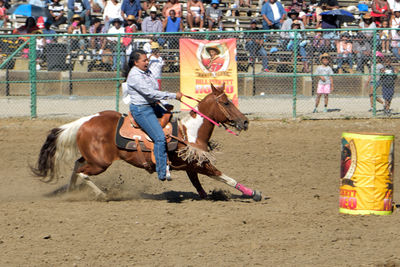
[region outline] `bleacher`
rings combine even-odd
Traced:
[[[260,14],[261,9],[258,5],[258,0],[253,0],[252,4],[250,8],[246,7],[232,8],[234,4],[234,0],[221,0],[220,8],[224,13],[223,23],[225,31],[242,31],[250,29],[250,22],[254,19],[258,21],[260,27],[261,27],[262,18]],[[279,51],[269,56],[270,70],[277,70],[279,65],[284,65],[291,64],[291,58],[292,52],[288,51]],[[248,59],[250,54],[245,49],[244,44],[247,41],[240,37],[238,39],[238,57],[239,71],[252,71],[249,68],[251,65]],[[176,55],[179,51],[175,48],[166,48],[162,52],[162,56],[166,59],[169,64],[166,69],[171,72],[179,71],[179,67],[176,67]],[[0,29],[1,33],[11,33],[12,30],[24,24],[26,18],[21,16],[14,16],[7,27]],[[279,35],[274,35],[274,36],[266,39],[265,47],[268,52],[273,47],[279,46]],[[357,6],[358,1],[345,0],[343,1],[339,1],[340,6],[345,8],[351,5]],[[284,0],[280,2],[284,5],[285,8],[290,7],[292,0]],[[67,25],[62,25],[56,32],[65,34]],[[183,8],[183,17],[185,17],[187,12],[186,7],[186,1],[181,1]],[[102,18],[102,14],[96,13],[91,16]],[[166,0],[158,0],[161,6],[168,1]],[[301,59],[299,57],[299,71],[301,71],[302,65]],[[317,58],[319,55],[311,55],[310,58]],[[355,26],[358,22],[356,22],[347,26]],[[255,64],[260,66],[260,62],[256,61]],[[66,0],[62,1],[66,6]],[[311,29],[316,25],[310,25]]]

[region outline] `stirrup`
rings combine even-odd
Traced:
[[[166,176],[165,177],[167,181],[172,181],[170,170],[170,166],[168,165],[167,164],[166,171]]]

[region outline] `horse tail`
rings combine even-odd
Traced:
[[[59,178],[61,171],[63,167],[78,159],[81,155],[78,148],[76,139],[78,131],[82,125],[84,123],[99,114],[84,117],[72,122],[53,129],[50,132],[41,148],[36,166],[37,167],[31,167],[33,174],[43,179],[40,180],[47,183]]]

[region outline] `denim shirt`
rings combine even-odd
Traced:
[[[145,105],[152,104],[160,100],[169,99],[176,99],[176,94],[164,91],[158,91],[158,83],[154,76],[152,75],[151,71],[143,71],[136,67],[133,67],[130,71],[127,78],[128,92],[130,96],[130,100],[131,104],[136,105]]]
[[[272,9],[269,2],[267,2],[263,4],[261,12],[261,15],[266,15],[266,16],[270,22],[271,21],[274,24],[278,22],[279,22],[279,20],[277,21],[274,20],[274,17]],[[286,15],[286,12],[283,7],[281,3],[279,2],[274,3],[277,4],[281,18],[282,18],[285,13]]]

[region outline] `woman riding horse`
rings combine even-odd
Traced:
[[[164,110],[156,103],[160,100],[167,99],[176,99],[180,100],[182,96],[181,92],[173,93],[158,90],[158,83],[148,68],[149,62],[145,52],[142,50],[136,50],[131,53],[128,65],[126,68],[126,74],[130,68],[127,78],[128,91],[130,96],[130,112],[135,120],[143,130],[147,133],[154,143],[154,154],[156,161],[156,169],[159,180],[164,181],[166,180],[167,159],[166,144],[166,140],[165,135],[159,122],[157,117],[161,117]]]

